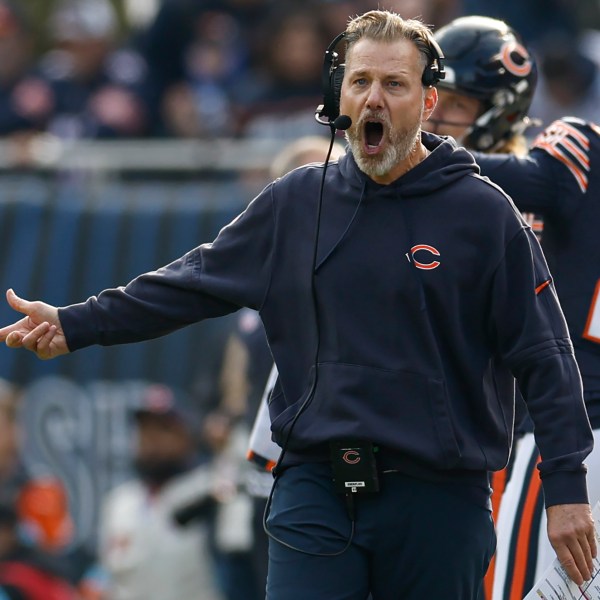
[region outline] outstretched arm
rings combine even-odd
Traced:
[[[5,341],[7,346],[14,348],[24,348],[33,352],[41,359],[50,359],[70,352],[61,326],[57,308],[39,301],[30,302],[17,296],[11,288],[6,293],[8,304],[15,310],[25,315],[21,320],[0,329],[0,342]]]

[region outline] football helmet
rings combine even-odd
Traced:
[[[446,89],[481,100],[484,110],[462,139],[463,144],[475,150],[485,151],[495,149],[505,140],[524,131],[530,122],[527,116],[537,82],[537,68],[534,58],[524,45],[520,37],[508,24],[496,19],[479,16],[459,17],[438,30],[434,35],[445,56],[446,77],[437,84],[439,88]]]

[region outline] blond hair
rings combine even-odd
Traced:
[[[408,40],[414,44],[419,52],[424,68],[433,63],[436,57],[433,50],[431,29],[422,22],[416,19],[404,19],[398,14],[390,11],[380,10],[371,10],[350,20],[346,29],[344,38],[346,45],[346,56],[360,39],[366,38],[377,41],[392,42],[402,39]]]

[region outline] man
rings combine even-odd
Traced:
[[[283,448],[268,523],[271,536],[267,596],[269,600],[365,599],[370,592],[374,600],[441,598],[475,600],[496,542],[489,506],[488,471],[504,467],[510,451],[516,375],[536,426],[536,441],[545,459],[540,464],[546,496],[550,536],[569,576],[579,584],[590,577],[596,550],[583,461],[593,445],[577,367],[560,307],[539,244],[506,195],[479,176],[471,155],[451,142],[419,130],[435,108],[442,62],[427,27],[386,11],[370,11],[351,20],[345,33],[346,58],[337,124],[346,129],[350,151],[326,170],[317,164],[298,169],[268,186],[211,244],[200,246],[161,270],[141,275],[124,288],[107,290],[83,303],[59,309],[39,301],[29,302],[8,291],[9,305],[27,316],[0,330],[0,339],[49,359],[92,344],[127,343],[161,335],[204,318],[219,316],[245,306],[259,310],[280,376],[270,407],[274,437]]]
[[[0,600],[75,600],[80,597],[73,586],[69,582],[65,572],[65,565],[55,556],[48,554],[40,548],[25,542],[19,527],[19,519],[16,513],[15,507],[0,501]]]
[[[453,75],[440,83],[438,105],[427,126],[440,135],[452,135],[473,150],[498,151],[506,154],[474,153],[482,171],[511,195],[519,209],[541,215],[544,221],[542,245],[556,284],[582,375],[585,401],[596,440],[600,439],[600,303],[597,291],[600,278],[600,248],[597,242],[597,230],[600,225],[600,208],[597,201],[599,181],[595,175],[600,159],[600,131],[596,125],[571,118],[565,118],[551,124],[534,142],[528,154],[523,133],[528,123],[527,113],[535,91],[535,62],[514,30],[499,20],[473,16],[457,19],[435,33],[435,37],[444,52],[447,71]],[[529,422],[516,424],[527,433],[517,442],[511,464],[511,475],[496,518],[499,542],[495,561],[494,600],[523,597],[553,560],[553,552],[545,533],[546,525],[538,468],[539,456]],[[587,457],[589,493],[594,504],[600,497],[600,453],[596,450]]]
[[[192,504],[203,491],[207,508],[213,504],[211,493],[212,476],[208,466],[198,462],[196,420],[194,412],[182,394],[167,386],[151,383],[142,392],[139,405],[134,412],[136,441],[133,459],[134,475],[108,492],[103,501],[99,529],[99,559],[108,579],[106,595],[114,600],[157,598],[164,600],[201,597],[210,600],[222,600],[213,573],[207,526],[197,520],[180,527],[174,517]]]

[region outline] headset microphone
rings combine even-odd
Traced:
[[[332,123],[331,121],[331,126],[335,129],[344,131],[348,129],[352,125],[352,121],[350,117],[342,114],[336,118]]]

